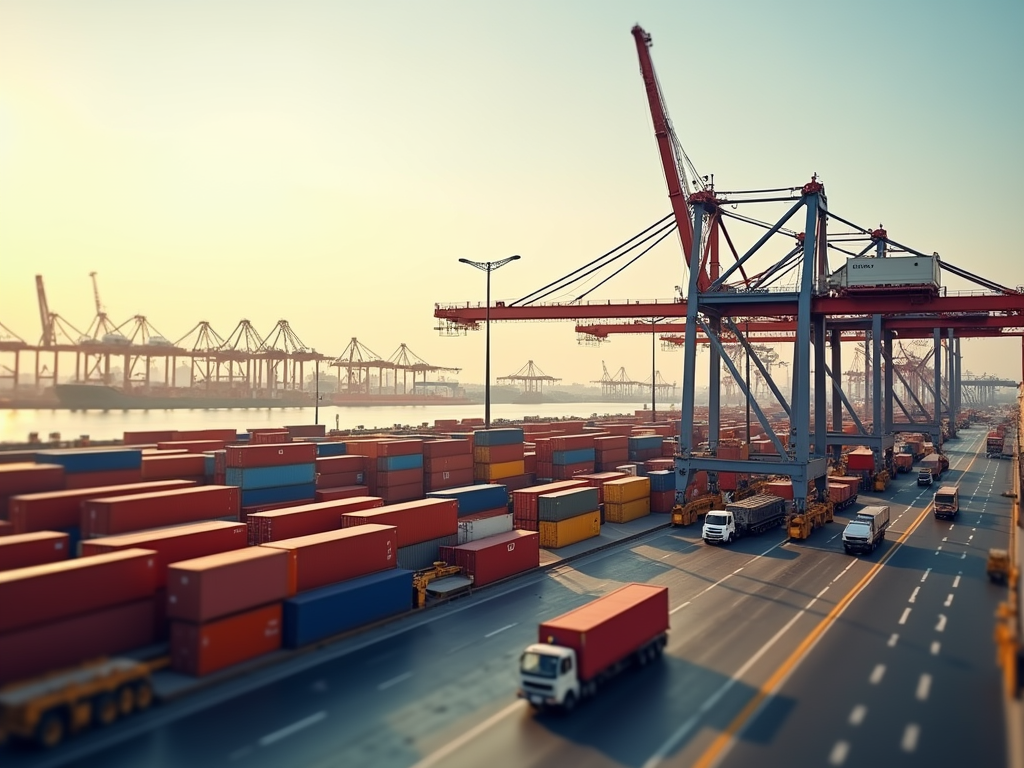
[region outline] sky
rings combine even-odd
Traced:
[[[41,336],[34,275],[43,274],[50,308],[84,332],[95,314],[90,272],[96,272],[103,308],[117,325],[139,313],[172,342],[205,319],[224,338],[245,318],[264,336],[284,318],[307,347],[338,355],[353,337],[386,359],[403,343],[429,363],[460,368],[463,382],[483,381],[484,333],[446,339],[435,330],[434,304],[484,300],[485,275],[457,260],[494,261],[516,253],[523,258],[492,274],[492,299],[513,301],[597,257],[671,212],[630,28],[638,22],[653,36],[653,61],[677,136],[701,174],[713,174],[720,191],[799,186],[818,173],[833,212],[864,226],[884,225],[893,239],[1007,285],[1024,284],[1015,223],[1024,202],[1023,4],[1010,0],[866,0],[858,3],[740,0],[729,3],[550,1],[489,2],[189,0],[162,3],[133,0],[0,0],[0,323],[31,344]],[[623,367],[636,380],[651,376],[650,336],[621,336],[599,347],[578,345],[573,322],[492,324],[493,376],[514,374],[529,361],[567,383],[586,383]],[[680,243],[673,236],[588,298],[618,300],[669,298],[682,278]],[[965,371],[1021,379],[1021,339],[963,341]],[[668,381],[681,381],[682,352],[656,350],[656,366]]]

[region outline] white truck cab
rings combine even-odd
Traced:
[[[581,685],[577,675],[577,663],[575,651],[571,648],[540,643],[528,645],[522,655],[520,662],[520,696],[536,706],[563,706],[571,693],[571,702],[579,701],[581,697]]]
[[[714,510],[706,514],[702,530],[702,538],[707,542],[720,542],[731,543],[736,537],[736,525],[734,515],[729,511]]]

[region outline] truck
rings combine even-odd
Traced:
[[[868,506],[859,511],[856,517],[848,523],[842,534],[842,538],[845,551],[849,554],[866,554],[871,552],[885,539],[885,533],[890,521],[890,510],[888,506]]]
[[[707,543],[730,543],[743,535],[759,534],[771,528],[779,526],[785,522],[787,512],[786,501],[780,497],[769,494],[759,494],[726,504],[724,511],[710,512],[706,515],[702,531],[702,539]]]
[[[932,470],[928,468],[922,468],[918,470],[917,483],[918,486],[930,486],[934,480]]]
[[[986,438],[986,458],[1001,457],[1004,446],[1004,434],[998,431],[990,431]]]
[[[933,513],[935,518],[953,518],[958,514],[959,508],[959,488],[957,485],[941,486],[935,493],[933,499]]]
[[[645,665],[658,659],[667,643],[669,623],[668,587],[636,583],[623,586],[586,604],[539,625],[537,642],[526,647],[520,658],[520,684],[517,694],[539,712],[553,707],[569,713],[581,701],[596,694],[601,686],[615,675],[632,665]]]

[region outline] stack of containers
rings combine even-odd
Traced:
[[[142,451],[136,448],[125,449],[73,449],[40,451],[35,454],[36,462],[41,464],[60,465],[64,467],[66,489],[74,489],[141,482]]]
[[[347,513],[383,507],[382,498],[365,496],[296,506],[283,509],[263,511],[251,514],[246,519],[248,545],[254,545],[341,529],[341,516]]]
[[[423,446],[424,476],[424,492],[427,496],[432,491],[463,486],[472,483],[474,479],[473,465],[474,461],[474,452],[473,441],[468,439],[443,439],[424,441]]]
[[[834,511],[839,511],[852,504],[853,491],[848,484],[831,482],[832,478],[829,478],[828,488],[829,494],[829,499],[834,506]]]
[[[565,480],[572,479],[575,475],[593,473],[595,469],[595,436],[586,434],[577,434],[554,437],[550,439],[550,443],[552,451],[552,480]]]
[[[248,507],[285,502],[314,500],[316,487],[316,445],[312,443],[292,443],[264,444],[231,446],[226,453],[226,484],[240,488],[242,513],[247,515]]]
[[[43,464],[27,462],[0,464],[0,520],[9,520],[9,498],[18,495],[64,489],[64,467],[56,464]]]
[[[604,504],[603,485],[608,481],[628,476],[622,472],[609,471],[583,475],[578,475],[573,479],[585,481],[589,486],[598,488],[598,500],[599,504]]]
[[[645,462],[646,474],[654,471],[673,470],[674,468],[674,459],[668,458],[656,458],[654,459],[650,459]]]
[[[0,538],[0,571],[5,571],[67,560],[69,556],[69,535],[65,533],[45,531],[25,534],[11,535]]]
[[[552,437],[534,437],[534,449],[535,459],[534,461],[536,476],[546,481],[552,480],[554,475],[553,456]]]
[[[174,563],[168,569],[167,596],[167,615],[170,620],[170,646],[171,666],[176,671],[195,676],[205,675],[277,650],[281,644],[282,601],[288,597],[290,572],[288,551],[263,547],[248,548]]]
[[[16,569],[0,573],[0,682],[0,686],[85,662],[93,658],[127,652],[152,644],[155,636],[155,559],[152,550],[130,549],[119,552]]]
[[[382,441],[378,446],[378,457],[376,461],[376,493],[387,503],[403,502],[421,498],[423,493],[423,466],[422,439]]]
[[[318,454],[315,461],[316,467],[316,486],[318,492],[343,488],[362,488],[364,492],[360,495],[367,495],[369,490],[365,482],[365,464],[366,460],[365,456],[340,454],[332,455],[322,455]],[[343,445],[338,442],[333,445]]]
[[[548,548],[559,548],[598,536],[600,532],[600,514],[597,488],[588,486],[552,492],[538,496],[538,507],[540,546]]]
[[[456,546],[445,546],[440,549],[440,560],[462,567],[464,574],[471,577],[475,586],[480,587],[540,566],[539,533],[514,529],[513,531]]]
[[[454,499],[458,506],[458,544],[466,543],[513,530],[513,517],[509,509],[509,494],[506,486],[498,484],[486,484],[428,492],[427,498]]]
[[[239,494],[237,488],[230,486],[195,486],[184,488],[121,496],[92,498],[82,502],[80,529],[82,539],[114,535],[179,524],[214,520],[239,521]]]
[[[628,439],[628,460],[632,462],[645,462],[650,459],[661,457],[663,436],[655,434],[647,434],[649,435],[631,436]]]
[[[497,428],[474,431],[474,480],[488,483],[514,477],[520,477],[525,474],[524,447],[524,434],[522,428]]]
[[[432,498],[389,505],[381,508],[347,512],[341,516],[341,527],[348,528],[369,523],[397,526],[397,563],[399,568],[413,570],[429,568],[438,558],[440,547],[457,545],[458,527],[458,503],[453,499]]]
[[[604,484],[604,516],[606,522],[615,523],[624,523],[650,514],[650,480],[646,477],[628,477],[616,480],[612,480]]]
[[[776,496],[791,501],[794,499],[793,486],[792,480],[787,479],[783,480],[774,480],[770,481],[765,484],[764,493]]]
[[[594,438],[595,454],[595,469],[599,472],[613,471],[615,467],[620,465],[629,459],[629,437],[625,435],[613,435],[605,437],[598,437]]]
[[[671,513],[675,500],[675,476],[673,471],[662,470],[648,472],[647,477],[650,484],[650,511],[654,513]]]
[[[517,490],[512,492],[513,512],[513,522],[516,529],[527,531],[539,532],[539,496],[563,490],[588,486],[587,482],[581,479],[569,480],[544,484],[530,488]]]
[[[843,484],[847,486],[850,492],[848,498],[850,499],[849,503],[856,501],[861,480],[858,476],[829,476],[827,481],[831,484]]]

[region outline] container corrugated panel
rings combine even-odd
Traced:
[[[650,489],[651,493],[675,490],[675,476],[673,471],[667,470],[656,470],[648,473],[647,477],[650,482]]]
[[[422,481],[408,484],[395,486],[386,486],[378,487],[377,492],[380,497],[384,499],[386,505],[406,502],[415,500],[422,499],[423,495],[423,488]]]
[[[416,454],[403,454],[387,456],[381,456],[377,458],[376,463],[378,472],[396,471],[423,468],[423,458],[422,454],[414,453]]]
[[[376,523],[398,526],[398,547],[404,547],[449,535],[457,535],[458,506],[455,500],[432,498],[386,506],[379,509],[363,510],[344,514],[341,518],[342,527],[348,528],[367,523]]]
[[[227,467],[225,476],[227,485],[237,486],[245,490],[250,490],[315,483],[316,477],[316,465],[312,462],[308,463],[245,468]]]
[[[614,503],[621,504],[650,496],[650,480],[645,477],[627,477],[621,479],[608,481],[604,485],[604,495],[605,503]]]
[[[260,546],[284,550],[289,553],[289,594],[292,595],[383,570],[396,567],[398,552],[395,526],[369,525],[343,529],[265,543]]]
[[[536,474],[528,471],[520,475],[516,475],[504,478],[502,478],[501,484],[506,486],[509,493],[518,490],[531,487],[536,485]]]
[[[142,482],[141,467],[137,469],[127,469],[91,472],[65,473],[65,488],[71,490]]]
[[[265,445],[286,443],[290,441],[290,436],[288,432],[284,430],[276,430],[274,431],[256,431],[251,433],[250,444],[255,445]]]
[[[350,485],[330,488],[318,488],[316,492],[316,501],[320,502],[368,496],[368,487],[364,485]]]
[[[388,439],[380,442],[378,446],[378,457],[396,457],[406,455],[422,454],[422,447],[423,441],[419,439],[406,439],[396,440]]]
[[[586,486],[578,488],[556,491],[550,494],[541,495],[538,499],[538,517],[539,521],[557,522],[597,510],[599,505],[597,488]]]
[[[673,507],[675,503],[675,490],[667,490],[665,491],[652,491],[650,501],[651,513],[671,513]]]
[[[142,461],[141,476],[144,481],[149,480],[184,478],[212,475],[212,471],[208,472],[206,464],[209,458],[212,467],[213,457],[200,454],[184,454],[161,456],[144,456]]]
[[[615,435],[606,437],[598,437],[594,438],[595,451],[602,452],[612,450],[628,450],[629,444],[629,438],[625,435]]]
[[[40,464],[59,465],[64,467],[65,473],[100,472],[141,468],[142,453],[140,449],[83,449],[41,450],[35,454],[35,461]]]
[[[473,434],[475,446],[490,446],[505,445],[524,442],[524,434],[522,428],[496,428],[487,430],[474,430]]]
[[[366,457],[358,455],[339,455],[335,456],[326,456],[318,457],[315,463],[316,467],[316,472],[321,475],[354,472],[364,472],[366,468]]]
[[[347,443],[338,441],[316,443],[317,453],[317,457],[328,457],[339,456],[347,454]]]
[[[459,519],[458,545],[513,531],[513,514],[506,512],[484,517],[471,516]]]
[[[270,504],[289,501],[306,500],[312,501],[315,497],[316,485],[314,481],[306,484],[247,490],[242,490],[241,497],[241,506],[253,506],[261,504]]]
[[[65,474],[63,466],[54,464],[44,464],[25,462],[0,464],[0,497],[63,489]]]
[[[151,550],[131,549],[90,558],[82,558],[0,572],[0,633],[11,631],[152,596],[155,590],[156,557]]]
[[[604,505],[604,511],[605,521],[611,523],[624,523],[650,515],[650,497],[643,498],[622,503],[612,503],[606,502]]]
[[[0,537],[4,537],[14,535],[14,528],[13,524],[6,520],[0,520]]]
[[[156,527],[225,518],[231,518],[237,521],[239,516],[239,489],[229,486],[198,486],[189,488],[161,491],[151,493],[91,499],[83,502],[80,526],[83,538],[132,532]]]
[[[260,444],[241,446],[231,446],[226,449],[226,467],[233,468],[248,468],[302,464],[306,464],[315,462],[318,452],[316,444],[300,442],[296,443],[285,442],[276,444]]]
[[[152,550],[156,553],[156,588],[161,589],[166,586],[168,566],[172,563],[244,548],[248,545],[247,529],[244,524],[218,521],[211,521],[154,530],[128,535],[93,539],[82,542],[80,546],[82,558],[132,548]]]
[[[558,465],[578,464],[582,463],[595,461],[595,450],[592,448],[582,448],[570,450],[555,450],[552,455],[552,463]]]
[[[441,440],[428,440],[423,443],[423,454],[425,459],[438,459],[446,457],[450,457],[467,455],[472,456],[474,446],[465,440],[459,439],[443,439]]]
[[[286,551],[264,547],[251,547],[244,549],[173,563],[168,570],[167,593],[167,616],[172,619],[201,623],[283,599],[289,596],[289,558]]]
[[[552,478],[556,480],[568,480],[582,474],[589,474],[594,472],[595,464],[592,460],[574,464],[552,464]]]
[[[218,450],[224,450],[226,446],[226,441],[214,439],[199,439],[195,440],[179,440],[157,443],[158,449],[168,449],[181,448],[191,453],[201,453]]]
[[[280,648],[282,640],[282,604],[278,602],[215,621],[200,625],[177,621],[171,623],[170,646],[171,666],[175,671],[194,676],[202,676],[269,653]]]
[[[382,471],[378,470],[377,475],[377,482],[378,490],[389,487],[409,485],[414,483],[422,485],[423,479],[423,471],[421,467],[406,469]]]
[[[508,477],[524,474],[525,470],[525,464],[523,460],[507,462],[497,464],[474,464],[474,478],[481,481],[490,482]]]
[[[627,476],[623,472],[601,472],[576,476],[575,479],[586,481],[587,484],[598,489],[598,495],[599,503],[604,503],[603,484],[609,481],[622,478]]]
[[[412,570],[395,569],[374,574],[305,593],[286,600],[283,605],[284,647],[299,648],[412,609]]]
[[[582,480],[570,480],[545,484],[526,489],[519,490],[512,492],[513,507],[517,528],[521,521],[538,521],[538,502],[539,496],[567,489],[584,487],[588,484]]]
[[[20,568],[62,561],[69,559],[69,537],[67,533],[46,531],[17,535],[13,535],[0,538],[0,571],[8,571]]]
[[[432,473],[424,475],[424,487],[428,494],[435,491],[461,487],[465,486],[473,481],[473,472],[472,467],[466,469]]]
[[[632,450],[642,450],[657,449],[660,451],[663,440],[663,437],[659,435],[650,435],[648,436],[632,436],[628,438],[628,447]]]
[[[441,472],[448,472],[460,470],[472,470],[474,464],[473,455],[468,453],[458,455],[437,457],[424,457],[424,469],[425,473],[430,474]]]
[[[463,567],[465,574],[473,577],[474,585],[478,587],[539,567],[540,559],[539,534],[531,531],[515,530],[508,533],[490,537],[454,547],[443,547],[439,554],[441,560]]]
[[[250,532],[250,543],[256,544],[341,529],[341,517],[344,513],[383,507],[383,501],[380,497],[363,496],[294,506],[286,508],[255,513],[248,516],[247,522]]]
[[[363,485],[366,481],[366,472],[358,471],[360,472],[342,472],[327,474],[322,474],[318,473],[316,483],[317,489],[328,488],[333,488],[351,485]]]
[[[513,443],[513,444],[490,446],[476,446],[473,451],[473,458],[475,463],[494,464],[523,460],[524,456],[524,443]]]
[[[458,513],[460,517],[509,505],[509,496],[506,486],[502,484],[483,484],[432,491],[427,494],[427,498],[454,499],[458,505]]]
[[[547,548],[556,549],[583,541],[600,535],[601,516],[600,511],[596,510],[556,522],[540,520],[539,524],[540,546]]]
[[[591,434],[574,434],[570,435],[562,435],[551,438],[551,445],[553,453],[558,453],[571,452],[583,449],[592,451],[595,446],[596,436]],[[576,463],[573,460],[564,463]]]
[[[440,547],[444,546],[450,547],[458,544],[458,534],[454,534],[436,538],[431,540],[400,548],[397,551],[398,568],[416,571],[431,568],[433,563],[438,560]]]
[[[16,681],[29,679],[62,668],[74,666],[101,657],[107,657],[150,646],[156,641],[155,599],[150,597],[90,611],[76,616],[50,621],[14,631],[0,633],[0,687]]]

